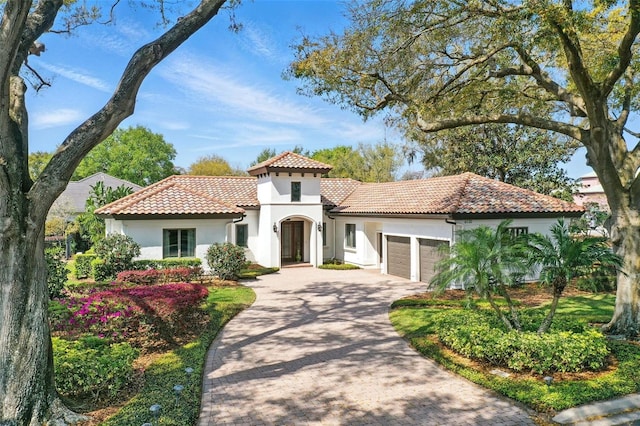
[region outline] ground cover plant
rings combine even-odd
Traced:
[[[462,355],[447,345],[444,340],[450,339],[451,329],[443,327],[443,317],[445,322],[457,317],[463,318],[468,295],[461,290],[448,290],[434,298],[432,293],[417,295],[394,302],[389,316],[397,331],[403,336],[423,355],[433,359],[448,369],[472,381],[519,401],[540,412],[552,414],[556,411],[597,400],[605,399],[640,391],[640,376],[636,375],[640,367],[640,347],[636,342],[608,340],[599,336],[598,325],[608,321],[613,312],[616,297],[611,294],[593,294],[580,291],[570,284],[565,290],[565,296],[559,300],[551,332],[540,336],[554,336],[554,329],[566,335],[583,328],[593,340],[579,344],[572,350],[566,351],[564,339],[559,339],[556,352],[550,349],[555,344],[544,340],[539,344],[530,346],[530,352],[548,349],[547,354],[564,357],[570,362],[580,357],[589,357],[585,352],[601,352],[606,347],[605,365],[601,367],[569,369],[547,362],[546,368],[541,369],[536,365],[510,367],[476,355],[470,345],[466,346],[467,356]],[[537,284],[527,284],[511,290],[511,296],[518,309],[523,327],[532,339],[538,336],[536,329],[547,313],[554,295]],[[495,334],[494,329],[501,327],[501,323],[495,316],[491,319],[486,319],[491,310],[487,303],[476,299],[475,308],[471,313],[479,315],[494,326],[486,330],[479,330],[483,325],[472,321],[471,332],[464,336],[467,340],[484,336],[488,340],[499,340],[507,331]],[[481,347],[475,351],[480,352],[487,351],[486,342],[479,342]],[[545,376],[553,377],[553,382],[548,386],[544,380]],[[498,297],[496,303],[505,304],[504,300]],[[502,344],[507,346],[508,338]]]
[[[83,425],[113,424],[120,425],[142,424],[153,420],[148,409],[153,404],[162,404],[161,424],[172,425],[194,424],[199,413],[200,381],[206,352],[214,337],[229,319],[252,303],[255,297],[251,289],[230,281],[208,280],[206,284],[178,282],[154,285],[147,283],[141,285],[123,282],[85,283],[66,289],[64,297],[51,301],[49,312],[53,335],[56,382],[58,391],[69,407],[93,417]],[[173,387],[178,384],[183,387],[179,400],[176,399]]]

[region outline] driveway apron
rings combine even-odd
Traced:
[[[365,270],[347,271],[332,271],[309,268],[289,268],[248,283],[258,295],[254,305],[241,313],[228,324],[210,348],[203,380],[202,407],[198,425],[423,425],[519,425],[534,424],[525,410],[509,401],[446,371],[430,360],[423,358],[398,336],[388,320],[388,307],[394,299],[425,290],[425,285]]]

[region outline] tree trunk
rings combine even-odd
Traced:
[[[561,284],[561,287],[554,283],[553,290],[553,297],[551,305],[548,313],[540,325],[537,334],[540,335],[544,333],[548,332],[551,325],[556,312],[559,301],[563,291],[567,283]]]
[[[612,238],[616,244],[614,246],[616,253],[622,257],[623,263],[622,269],[618,274],[615,310],[611,321],[603,327],[603,331],[609,334],[623,335],[630,338],[639,336],[640,311],[640,220],[635,212],[630,219],[618,220],[619,225],[612,227]]]
[[[33,229],[28,229],[26,218],[14,199],[14,206],[7,206],[10,210],[0,221],[3,225],[0,240],[0,283],[2,287],[0,303],[0,316],[2,323],[0,330],[0,391],[1,398],[0,413],[0,424],[5,425],[38,425],[44,419],[49,406],[55,397],[53,381],[52,352],[47,313],[48,300],[46,284],[46,266],[44,256],[44,239]]]

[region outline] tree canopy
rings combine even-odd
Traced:
[[[304,37],[297,46],[289,74],[303,81],[302,93],[319,96],[353,109],[366,118],[383,111],[387,113],[390,121],[406,125],[425,133],[490,123],[509,123],[554,132],[578,141],[587,149],[587,159],[603,186],[612,214],[611,240],[615,251],[624,258],[622,271],[619,275],[614,316],[604,329],[616,334],[637,335],[640,329],[640,282],[633,278],[640,274],[640,242],[637,237],[640,230],[640,133],[632,129],[640,105],[639,62],[637,58],[637,37],[640,32],[640,0],[583,1],[567,0],[514,1],[500,0],[452,1],[444,0],[369,0],[353,3],[349,12],[351,24],[344,32],[317,37]]]
[[[200,157],[188,167],[187,173],[191,175],[212,176],[243,176],[248,174],[243,169],[236,167],[235,168],[230,165],[227,160],[220,156],[212,153],[211,155]]]
[[[396,180],[398,171],[403,163],[402,154],[399,148],[392,144],[384,142],[372,145],[360,144],[355,149],[350,146],[341,145],[331,148],[317,150],[309,155],[313,159],[333,166],[332,170],[328,173],[328,177],[352,178],[364,182],[387,182]]]
[[[406,150],[410,156],[420,156],[425,169],[436,175],[452,175],[470,171],[477,174],[541,193],[572,201],[575,183],[560,164],[566,163],[578,147],[577,141],[529,127],[498,124],[486,124],[473,127],[465,127],[443,131],[436,134],[426,134],[422,132],[409,132],[415,141]]]
[[[100,172],[144,186],[154,183],[166,177],[176,174],[176,168],[173,162],[176,156],[176,151],[172,144],[166,142],[161,134],[154,133],[143,125],[124,129],[117,129],[98,146],[91,151],[80,163],[73,176],[73,180],[79,180]]]

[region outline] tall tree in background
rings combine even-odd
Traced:
[[[38,177],[49,161],[52,158],[53,154],[51,153],[40,151],[35,151],[37,152],[29,153],[29,159],[28,157],[29,165],[29,173],[32,180],[34,180]]]
[[[187,173],[190,175],[211,176],[244,176],[248,174],[245,171],[239,168],[235,168],[230,165],[227,160],[220,156],[215,154],[204,156],[199,158],[189,166]]]
[[[138,91],[144,79],[153,68],[216,15],[226,1],[222,0],[201,0],[194,9],[180,14],[180,19],[158,38],[139,48],[123,71],[112,97],[106,101],[105,105],[84,121],[63,140],[42,172],[34,180],[30,177],[28,137],[28,114],[25,102],[26,85],[22,76],[30,49],[42,50],[35,42],[42,34],[52,29],[59,13],[62,27],[57,29],[65,33],[75,27],[100,18],[98,9],[87,10],[85,2],[54,0],[3,0],[0,4],[0,319],[0,425],[38,426],[44,424],[63,424],[74,420],[71,413],[62,405],[55,392],[52,347],[47,315],[48,298],[47,283],[47,268],[44,255],[44,231],[47,212],[66,186],[78,164],[91,150],[110,135],[124,119],[133,113]],[[146,5],[158,7],[163,18],[170,16],[164,9],[164,2],[143,1]],[[122,1],[95,3],[113,12],[110,6],[127,6]]]
[[[339,146],[318,150],[310,154],[311,159],[332,165],[333,169],[328,173],[328,177],[351,178],[364,182],[388,182],[397,180],[397,172],[403,163],[401,150],[394,145],[385,142],[373,145],[369,145],[360,143],[356,149],[350,146]]]
[[[451,1],[447,0],[369,0],[353,4],[351,11],[351,26],[344,33],[303,39],[297,48],[291,74],[304,80],[306,92],[351,107],[366,118],[383,110],[394,118],[426,133],[489,123],[510,123],[558,133],[578,141],[586,147],[588,161],[601,182],[611,209],[611,238],[615,252],[623,258],[622,273],[618,274],[616,305],[612,319],[604,328],[607,332],[637,336],[640,329],[640,198],[640,133],[633,130],[631,118],[637,115],[640,98],[636,36],[640,33],[640,0],[583,1],[565,0],[510,1],[504,0]]]
[[[74,180],[79,180],[100,172],[144,186],[154,183],[167,177],[176,174],[176,168],[173,163],[176,156],[176,151],[172,144],[166,142],[161,134],[154,133],[142,126],[138,126],[125,129],[116,129],[105,141],[90,152],[79,164],[72,178]]]
[[[486,124],[473,127],[464,127],[443,131],[436,134],[426,134],[412,128],[408,135],[416,142],[408,146],[407,152],[410,157],[420,156],[425,169],[437,175],[452,175],[469,171],[487,177],[569,201],[573,200],[574,181],[559,164],[568,162],[579,145],[577,141],[551,133],[528,127],[499,124]]]
[[[123,185],[114,188],[110,187],[106,187],[102,181],[98,181],[91,189],[89,196],[85,203],[85,212],[77,217],[76,221],[79,225],[79,231],[84,240],[89,240],[93,245],[105,238],[105,220],[94,214],[94,211],[99,208],[133,193],[133,188]]]

